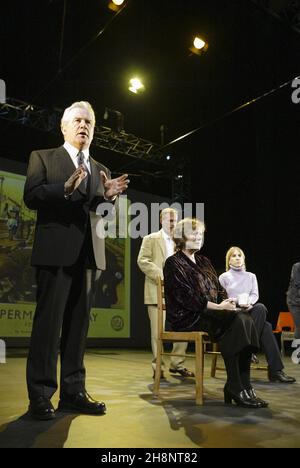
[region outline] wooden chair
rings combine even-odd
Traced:
[[[195,358],[195,370],[196,392],[196,405],[203,405],[203,386],[204,364],[204,355],[205,351],[204,346],[205,343],[204,338],[209,340],[208,333],[196,331],[192,332],[174,332],[172,331],[168,332],[164,331],[164,316],[166,308],[164,298],[164,282],[158,277],[157,282],[158,319],[158,333],[157,354],[155,375],[154,388],[154,395],[159,396],[160,381],[161,373],[162,357],[163,355],[176,356],[183,356],[170,352],[164,352],[163,347],[164,342],[195,342],[195,354],[185,354],[184,356]]]

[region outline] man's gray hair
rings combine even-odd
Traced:
[[[78,102],[74,102],[70,107],[66,108],[62,117],[61,122],[61,126],[65,123],[69,122],[69,116],[72,110],[78,108],[87,110],[90,114],[93,125],[95,125],[95,113],[90,103],[86,101],[80,101]]]

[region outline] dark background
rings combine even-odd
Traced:
[[[222,119],[222,115],[300,75],[300,33],[295,13],[300,11],[299,2],[235,0],[130,0],[126,8],[96,40],[92,40],[114,15],[107,7],[107,0],[67,1],[63,47],[60,48],[64,0],[45,0],[21,2],[12,0],[1,5],[1,36],[0,77],[6,81],[8,96],[48,108],[63,109],[76,100],[88,100],[94,106],[99,124],[104,124],[103,115],[106,106],[121,111],[125,118],[125,131],[160,144],[160,125],[166,125],[166,140],[170,141],[194,128],[203,127],[199,132],[166,150],[176,162],[190,157],[192,170],[191,201],[205,203],[206,238],[203,253],[210,257],[219,272],[224,271],[225,252],[232,245],[238,245],[246,252],[247,269],[257,274],[261,299],[269,308],[271,321],[275,324],[279,311],[286,309],[285,296],[292,264],[299,260],[299,179],[300,167],[298,153],[300,104],[293,104],[291,98],[293,90],[289,85]],[[132,172],[131,189],[163,197],[171,197],[171,180],[166,169],[164,178],[158,177],[157,167],[143,166],[143,161],[132,161],[126,156],[95,148],[92,154],[117,173],[125,169]],[[60,145],[61,135],[42,132],[0,119],[0,156],[26,164],[30,150]],[[140,346],[149,334],[146,313],[141,322],[143,277],[135,268],[139,244],[132,251],[134,293],[132,297],[132,322],[135,326],[130,344]],[[146,92],[136,97],[127,91],[127,81],[135,73],[145,80]],[[189,47],[196,32],[209,42],[208,52],[200,56],[190,54]]]

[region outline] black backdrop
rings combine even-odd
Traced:
[[[193,148],[193,163],[197,170],[193,172],[193,200],[205,200],[207,230],[205,251],[213,260],[218,269],[224,268],[226,250],[232,245],[238,245],[246,252],[247,268],[257,274],[260,290],[260,299],[269,308],[269,319],[275,325],[279,311],[286,310],[286,295],[292,264],[300,259],[300,201],[299,180],[300,168],[299,147],[300,105],[292,102],[293,87],[288,85],[251,105],[223,119],[194,135],[190,144]],[[287,25],[252,8],[248,1],[248,7],[244,9],[235,30],[237,45],[233,57],[234,65],[230,73],[232,80],[228,79],[227,95],[221,99],[221,93],[227,92],[224,86],[212,92],[210,110],[207,114],[207,122],[214,115],[223,115],[219,107],[230,100],[233,108],[277,87],[300,74],[300,33],[292,32]]]

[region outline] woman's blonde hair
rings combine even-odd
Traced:
[[[175,243],[175,247],[176,251],[184,250],[186,243],[186,234],[192,231],[201,230],[203,233],[205,230],[205,226],[204,222],[196,218],[185,218],[176,224],[173,233],[173,239]]]
[[[233,246],[227,251],[226,256],[226,270],[227,272],[230,268],[230,259],[234,252],[235,251],[239,251],[237,252],[241,253],[244,258],[244,266],[246,270],[245,255],[243,251],[240,247],[234,246]]]

